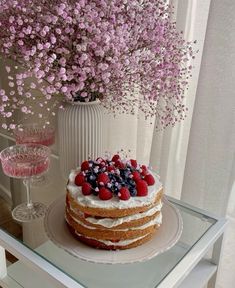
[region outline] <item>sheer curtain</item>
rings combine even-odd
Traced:
[[[166,193],[176,197],[180,198],[182,188],[189,136],[197,86],[201,60],[203,51],[204,40],[206,31],[210,0],[175,0],[170,2],[174,5],[175,13],[175,20],[179,29],[184,32],[185,39],[192,41],[197,40],[197,48],[199,51],[193,64],[195,67],[188,92],[186,103],[189,110],[187,119],[172,129],[169,128],[164,131],[156,131],[154,123],[154,119],[147,121],[140,115],[136,116],[130,116],[124,115],[114,118],[110,115],[108,116],[107,123],[108,138],[107,143],[108,150],[112,151],[116,151],[122,148],[127,151],[131,149],[130,156],[135,157],[141,162],[149,164],[158,171],[165,188]]]
[[[229,223],[225,236],[224,247],[217,285],[218,288],[233,288],[235,279],[234,271],[235,263],[235,170],[235,102],[234,83],[235,79],[234,75],[235,59],[235,37],[234,33],[235,27],[235,4],[234,0],[226,0],[224,1],[212,1],[210,11],[201,68],[190,135],[182,193],[182,199],[204,209],[209,210],[218,215],[227,216]]]

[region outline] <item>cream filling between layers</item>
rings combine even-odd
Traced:
[[[86,221],[92,224],[100,225],[106,228],[112,228],[122,224],[125,223],[135,220],[137,220],[150,216],[154,215],[156,212],[161,211],[162,206],[162,202],[160,200],[159,204],[148,210],[144,212],[135,214],[134,215],[117,218],[105,218],[97,219],[93,217],[89,217],[85,218]],[[79,212],[77,211],[71,207],[69,208],[76,214]],[[81,213],[81,216],[85,215],[83,214],[85,213]]]
[[[157,175],[152,174],[155,179],[155,184],[151,186],[148,186],[148,195],[143,197],[131,197],[128,201],[121,200],[117,197],[113,197],[112,199],[105,201],[101,201],[98,196],[93,195],[85,196],[82,193],[81,188],[74,184],[76,175],[78,174],[80,170],[72,170],[69,176],[69,182],[67,186],[67,189],[72,197],[81,205],[85,207],[99,208],[112,209],[118,208],[119,209],[123,209],[127,208],[147,206],[153,204],[156,197],[162,188],[162,185]]]
[[[78,233],[76,231],[75,233],[76,235],[84,237],[88,239],[95,240],[100,242],[106,245],[111,246],[109,245],[120,246],[126,246],[135,242],[146,237],[148,234],[145,235],[140,237],[128,240],[121,240],[118,242],[113,242],[108,240],[104,240],[92,238],[86,236]]]
[[[138,230],[142,230],[154,225],[161,225],[162,223],[162,213],[160,213],[160,214],[156,216],[156,218],[143,225],[135,227],[128,228],[124,229],[116,229],[118,230],[113,229],[110,231],[123,231]],[[90,226],[87,225],[75,218],[71,215],[70,216],[75,222],[84,227],[88,229],[95,230],[99,229],[98,228]],[[66,216],[65,217],[66,220],[69,224],[69,222]]]

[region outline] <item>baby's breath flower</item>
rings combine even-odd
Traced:
[[[172,8],[167,5],[165,0],[139,0],[135,1],[119,0],[104,0],[100,1],[90,0],[60,0],[50,1],[40,0],[36,1],[23,0],[17,1],[1,0],[0,5],[0,54],[19,63],[13,69],[6,65],[10,89],[9,96],[4,90],[0,90],[0,114],[6,118],[12,117],[14,111],[19,109],[26,114],[33,114],[29,101],[35,101],[45,111],[53,113],[54,101],[60,102],[59,94],[63,94],[65,99],[77,101],[89,101],[99,98],[105,107],[115,113],[132,113],[137,108],[144,113],[146,117],[156,116],[159,126],[166,127],[184,119],[187,109],[184,105],[184,96],[191,74],[194,55],[192,43],[186,42],[176,28],[176,24],[171,21]],[[30,89],[38,89],[45,98],[39,99],[31,94]],[[17,71],[18,66],[24,68]],[[40,112],[39,117],[44,114]]]

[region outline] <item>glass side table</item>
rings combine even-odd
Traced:
[[[215,287],[216,275],[218,267],[223,236],[226,224],[226,220],[215,216],[177,200],[169,197],[167,198],[179,209],[184,223],[184,227],[182,235],[178,243],[168,251],[146,262],[140,263],[116,265],[95,264],[83,261],[73,257],[63,250],[54,245],[51,241],[47,240],[41,245],[35,249],[32,249],[20,241],[14,238],[6,231],[0,230],[0,285],[3,287],[23,287],[46,288],[59,287],[80,288],[84,287],[93,288],[117,288],[122,287],[151,288],[155,287],[162,288],[173,288],[177,287],[184,288],[193,287],[198,288],[203,287],[208,283],[210,288]],[[8,251],[20,260],[6,268],[4,249]]]

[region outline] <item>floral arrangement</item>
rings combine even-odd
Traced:
[[[26,114],[34,114],[31,103],[36,101],[42,109],[52,111],[50,106],[63,100],[76,101],[91,101],[98,98],[104,106],[114,113],[119,112],[134,113],[137,107],[148,117],[156,115],[160,126],[174,125],[178,121],[184,119],[185,115],[184,94],[187,87],[192,67],[191,60],[194,56],[193,43],[186,42],[176,28],[176,24],[171,21],[172,10],[164,0],[39,0],[1,0],[0,5],[0,52],[2,56],[2,60],[11,59],[17,64],[5,67],[9,82],[9,93],[2,89],[0,91],[0,114],[7,119],[8,125],[3,124],[3,128],[14,128],[13,115],[17,109]],[[41,97],[32,96],[35,89],[40,90]]]

